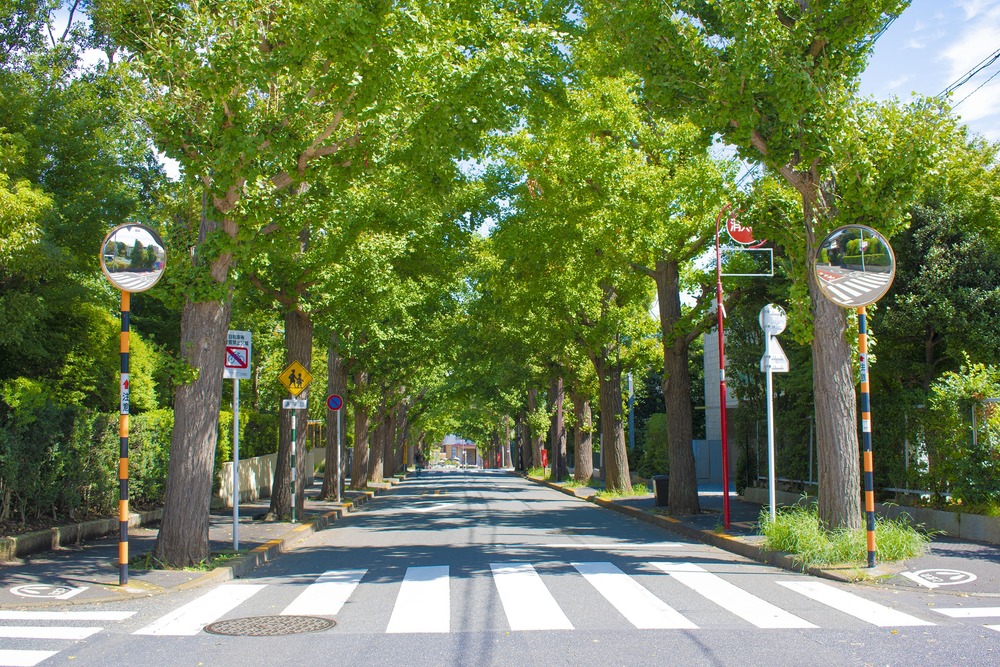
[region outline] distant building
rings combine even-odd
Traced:
[[[444,439],[439,448],[439,460],[447,459],[456,460],[461,464],[474,465],[482,465],[475,443],[464,439],[454,435],[448,435]]]

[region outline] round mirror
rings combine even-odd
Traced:
[[[144,225],[134,224],[124,224],[115,228],[106,236],[102,245],[101,260],[102,270],[112,284],[120,290],[128,292],[140,292],[148,290],[158,282],[165,267],[165,250],[162,240],[154,231]]]
[[[892,283],[895,272],[895,261],[893,252],[887,240],[875,230],[863,225],[849,225],[835,229],[822,241],[814,268],[815,276],[821,291],[832,302],[843,307],[857,308],[872,304],[886,294]]]

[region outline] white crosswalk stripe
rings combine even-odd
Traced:
[[[955,608],[934,608],[934,612],[956,619],[991,618],[1000,618],[1000,607],[957,607]],[[1000,625],[987,624],[982,627],[999,632],[1000,632]]]
[[[563,612],[531,564],[524,563],[490,564],[495,583],[511,630],[573,630],[573,625]]]
[[[912,626],[929,626],[935,624],[865,599],[851,593],[817,581],[803,580],[799,581],[780,581],[776,583],[837,610],[871,624],[881,627]]]
[[[695,564],[683,563],[654,562],[650,564],[669,575],[676,580],[718,605],[758,627],[770,629],[781,628],[815,628],[816,626],[748,592]]]
[[[266,586],[260,585],[225,584],[172,612],[134,633],[138,635],[161,635],[192,636],[201,632],[204,626],[216,620],[248,599]]]
[[[134,615],[133,611],[28,611],[0,610],[0,621],[15,621],[36,623],[50,621],[59,623],[59,625],[0,625],[0,639],[36,641],[40,640],[67,641],[78,641],[86,639],[102,631],[104,627],[64,625],[66,623],[85,621],[122,621]],[[59,650],[43,649],[27,649],[9,648],[0,646],[0,667],[33,667],[58,654],[64,647]]]
[[[449,566],[408,567],[404,578],[386,632],[391,633],[446,633],[450,631],[450,595]]]
[[[574,567],[624,616],[638,629],[697,629],[696,625],[651,593],[637,582],[611,563],[603,562],[592,562],[588,563],[573,563]]]
[[[287,607],[280,613],[283,615],[306,615],[333,616],[339,613],[341,609],[361,581],[367,571],[363,568],[358,570],[328,571],[321,575],[314,583],[309,586]]]
[[[638,578],[612,562],[572,562],[569,579],[564,567],[536,569],[539,565],[525,562],[490,563],[486,574],[491,576],[493,594],[501,604],[483,604],[481,609],[502,609],[502,617],[489,620],[493,627],[499,622],[514,632],[586,629],[615,610],[637,629],[698,630],[709,604],[731,615],[737,628],[746,623],[761,629],[817,629],[820,618],[824,626],[840,628],[857,622],[883,627],[930,626],[934,623],[876,603],[841,588],[805,577],[787,581],[758,577],[755,593],[742,589],[728,574],[712,572],[704,566],[682,561],[655,561],[646,563],[647,572]],[[327,570],[303,588],[301,584],[225,584],[134,632],[143,635],[194,635],[242,605],[241,616],[266,615],[276,604],[284,615],[342,616],[340,623],[352,622],[351,609],[364,609],[373,599],[382,600],[384,594],[372,594],[386,583],[385,573],[363,569]],[[444,565],[407,568],[398,583],[385,634],[446,633],[467,630],[464,614],[461,627],[451,627],[452,569]],[[588,584],[604,599],[595,605],[564,606],[574,587]],[[936,610],[943,615],[958,618],[1000,616],[1000,608]],[[487,585],[475,568],[470,579],[461,581],[458,591],[466,593],[465,587]],[[271,593],[256,600],[253,596],[267,586]],[[795,602],[795,614],[781,607]],[[360,604],[355,607],[344,606],[349,600]],[[831,607],[845,616],[829,614]],[[713,620],[711,628],[719,627],[719,621]],[[811,603],[816,611],[807,613]]]

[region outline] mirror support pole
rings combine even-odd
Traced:
[[[870,394],[868,362],[868,345],[866,307],[857,308],[859,333],[859,358],[861,389],[861,411],[863,466],[867,540],[867,564],[869,568],[874,568],[876,564],[875,511],[874,503],[872,440]]]
[[[129,439],[130,386],[129,377],[129,340],[130,292],[121,291],[121,324],[120,347],[121,368],[120,373],[120,444],[119,481],[119,585],[123,586],[128,583],[128,530],[129,510],[128,471],[129,453],[128,449]]]

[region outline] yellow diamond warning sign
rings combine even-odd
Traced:
[[[307,369],[302,364],[297,361],[293,361],[289,366],[284,369],[279,376],[279,380],[288,390],[293,396],[297,396],[308,387],[313,378]]]

